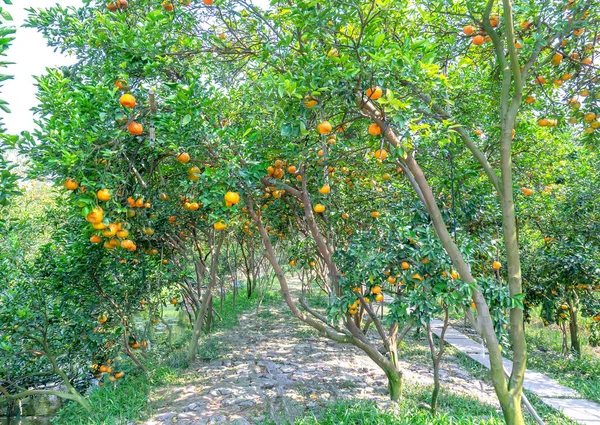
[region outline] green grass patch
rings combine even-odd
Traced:
[[[191,333],[190,329],[185,328],[175,333],[171,346],[164,341],[149,353],[149,360],[145,362],[149,370],[148,374],[140,373],[131,363],[125,366],[126,376],[115,386],[107,381],[104,387],[95,387],[90,389],[87,396],[92,408],[91,415],[75,403],[67,403],[51,421],[56,425],[123,425],[148,417],[148,398],[152,387],[171,385],[181,385],[182,373],[187,366],[187,345]],[[269,310],[262,309],[280,302],[280,295],[273,291],[255,294],[249,299],[244,293],[238,295],[234,307],[232,293],[224,298],[222,311],[220,307],[220,300],[215,298],[215,308],[221,316],[221,321],[216,316],[211,332],[202,336],[199,342],[199,358],[205,360],[214,360],[226,351],[226,345],[220,341],[219,335],[225,331],[239,325],[239,316],[256,308],[260,303],[262,312]],[[168,315],[173,318],[179,314],[172,308]],[[124,362],[130,363],[124,358]]]
[[[147,402],[150,386],[150,380],[148,376],[142,374],[137,376],[127,376],[120,381],[116,387],[107,382],[104,387],[96,387],[89,392],[88,399],[92,408],[92,412],[88,413],[75,403],[70,403],[60,410],[51,422],[57,425],[67,424],[72,425],[122,425],[143,417],[147,408]]]
[[[582,338],[582,353],[580,358],[571,353],[565,355],[561,354],[562,334],[557,328],[542,326],[539,320],[534,319],[533,323],[526,326],[525,330],[528,349],[527,367],[546,374],[560,383],[576,390],[585,398],[595,401],[600,403],[600,358]],[[508,351],[507,357],[512,358],[512,352]],[[581,329],[583,334],[583,326]]]

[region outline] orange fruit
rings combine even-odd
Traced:
[[[472,25],[468,25],[463,28],[463,30],[464,34],[468,35],[472,35],[475,31],[475,27],[471,26]]]
[[[451,273],[451,277],[454,279],[458,279],[460,276],[457,272],[453,270]]]
[[[496,261],[494,261],[492,265],[492,267],[494,270],[498,270],[502,267],[500,262]]]
[[[372,211],[374,212],[371,212],[371,216],[374,218],[378,218],[380,215],[380,213],[376,211]]]
[[[110,200],[111,196],[108,190],[106,189],[102,189],[97,191],[97,198],[101,201],[106,201]]]
[[[116,87],[121,90],[125,90],[127,86],[127,82],[124,80],[120,79],[116,81],[115,84]]]
[[[522,30],[526,30],[531,26],[531,22],[527,21],[525,21],[521,23],[521,28]]]
[[[90,237],[90,242],[93,243],[99,243],[101,242],[101,238],[97,235],[95,234]]]
[[[312,108],[318,104],[317,100],[313,98],[306,98],[303,103],[303,104],[307,109],[311,109]]]
[[[556,65],[560,64],[563,59],[563,55],[559,53],[555,53],[552,58],[551,64]]]
[[[186,163],[190,161],[190,155],[185,152],[181,152],[177,157],[177,161],[181,163]]]
[[[538,120],[538,125],[543,127],[548,126],[549,126],[549,120],[545,118],[541,118],[543,119]]]
[[[538,76],[537,78],[536,76],[535,82],[540,84],[544,84],[548,81],[542,76]]]
[[[101,323],[106,323],[108,319],[106,315],[103,315],[99,317],[98,322]]]
[[[317,213],[323,213],[325,210],[325,206],[321,204],[316,204],[313,208],[313,210]]]
[[[289,166],[288,168],[288,172],[292,174],[295,174],[297,172],[297,168],[294,166]]]
[[[103,219],[103,211],[101,207],[97,206],[86,216],[86,220],[91,223],[94,224],[100,223]]]
[[[325,184],[318,190],[320,194],[329,194],[331,190],[329,185]]]
[[[490,17],[489,21],[493,28],[494,27],[498,26],[499,22],[499,17],[495,15],[494,16],[490,16]]]
[[[521,187],[521,192],[526,196],[531,196],[534,192],[533,190],[525,187]]]
[[[336,48],[332,48],[328,51],[327,56],[328,57],[338,57],[339,55],[338,50]]]
[[[116,3],[116,5],[118,8],[125,9],[129,6],[129,4],[127,0],[117,0]]]
[[[123,94],[120,98],[120,104],[125,107],[128,108],[132,108],[136,106],[136,99],[130,94]]]
[[[584,65],[591,65],[592,63],[592,59],[591,57],[587,57],[583,59],[582,59],[581,63]]]
[[[121,239],[124,239],[128,237],[129,235],[129,231],[125,229],[120,229],[122,230],[118,230],[116,236]]]
[[[116,374],[114,375],[116,379],[122,379],[120,378],[124,377],[125,373],[121,371],[121,372],[114,373]]]
[[[410,264],[407,262],[402,262],[401,265],[402,270],[408,270],[410,268]]]
[[[133,135],[141,135],[143,132],[143,126],[140,124],[134,121],[135,122],[132,122],[128,125],[127,130]]]
[[[213,226],[215,230],[219,231],[224,230],[227,226],[227,224],[222,221],[215,222]]]
[[[117,5],[114,3],[112,3],[107,6],[108,10],[113,12],[117,10]]]
[[[384,295],[382,294],[377,294],[375,298],[376,302],[382,302],[384,299]]]
[[[376,136],[381,134],[381,130],[380,126],[376,123],[374,123],[369,126],[368,131],[370,135]]]
[[[168,200],[169,198],[169,196],[165,193],[161,193],[159,196],[160,199],[163,200]]]
[[[169,12],[172,11],[173,11],[174,7],[172,3],[168,2],[163,2],[162,5],[163,9]]]
[[[524,101],[529,104],[530,104],[534,103],[536,99],[535,98],[533,95],[529,95]]]
[[[378,286],[378,285],[371,288],[371,292],[374,294],[380,294],[382,290],[381,286]]]
[[[208,6],[211,6],[214,2],[214,0],[203,0],[203,3]]]
[[[328,121],[324,121],[320,123],[317,128],[318,132],[323,135],[330,133],[332,130],[332,126]]]
[[[378,150],[374,152],[374,155],[376,159],[382,160],[386,159],[388,155],[387,151],[384,149],[378,149]]]
[[[366,96],[370,99],[372,100],[376,100],[379,99],[383,94],[383,89],[378,86],[377,86],[369,88],[366,92]]]
[[[472,44],[477,46],[483,44],[485,40],[483,35],[476,35],[472,40]]]
[[[126,240],[121,241],[121,248],[126,249],[130,249],[132,248],[134,243],[133,242],[132,240],[124,239]]]
[[[79,185],[78,184],[75,180],[71,178],[67,178],[64,182],[63,185],[65,188],[72,191],[77,189]]]
[[[234,205],[240,202],[240,197],[238,193],[236,192],[227,192],[224,196],[224,200],[230,204],[233,205]]]

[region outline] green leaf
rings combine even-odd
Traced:
[[[383,42],[385,38],[385,33],[379,33],[381,34],[377,35],[374,41],[374,47],[380,47]]]

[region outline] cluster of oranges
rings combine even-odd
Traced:
[[[371,287],[369,291],[374,297],[374,301],[378,303],[383,302],[384,298],[382,287],[378,285],[374,285],[376,286]],[[348,304],[348,313],[351,315],[357,315],[361,302],[358,297],[352,304]],[[363,291],[360,287],[356,287],[352,291],[359,293]],[[371,303],[371,298],[366,296],[365,295],[364,299],[367,304]]]
[[[119,100],[121,105],[126,108],[131,109],[135,107],[137,103],[135,97],[129,93],[126,93],[121,96]],[[135,121],[130,121],[127,127],[127,129],[131,135],[137,136],[142,134],[144,130],[142,124]],[[119,89],[125,91],[128,87],[127,83],[123,80],[117,80],[115,84]]]
[[[107,7],[109,10],[113,12],[119,9],[124,9],[128,8],[129,4],[127,0],[117,0],[113,3],[110,3]]]
[[[274,178],[277,179],[281,179],[285,176],[285,172],[284,168],[286,165],[285,161],[281,160],[276,160],[275,162],[274,160],[274,165],[267,168],[267,172],[269,176]],[[294,170],[295,172],[295,168],[294,166]]]
[[[143,196],[136,199],[132,197],[128,197],[127,200],[128,204],[130,208],[149,208],[151,207],[151,203],[150,199],[144,200]]]
[[[190,199],[182,195],[181,199],[183,203],[183,208],[190,211],[197,211],[202,205],[202,203],[194,202],[190,202]]]

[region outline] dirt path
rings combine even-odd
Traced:
[[[151,395],[151,408],[153,415],[146,425],[177,424],[181,425],[228,424],[254,424],[270,418],[277,424],[292,423],[294,419],[308,411],[315,411],[333,399],[375,400],[381,407],[389,406],[386,377],[365,354],[352,346],[339,344],[320,337],[293,317],[283,305],[278,307],[267,307],[259,313],[251,312],[241,316],[239,326],[218,337],[222,354],[218,360],[206,362],[198,361],[181,378],[182,385],[155,389]],[[489,403],[496,404],[493,389],[453,364],[450,359],[442,375],[443,385],[454,392],[471,395]],[[404,364],[405,379],[426,385],[432,383],[431,372],[427,364]]]

